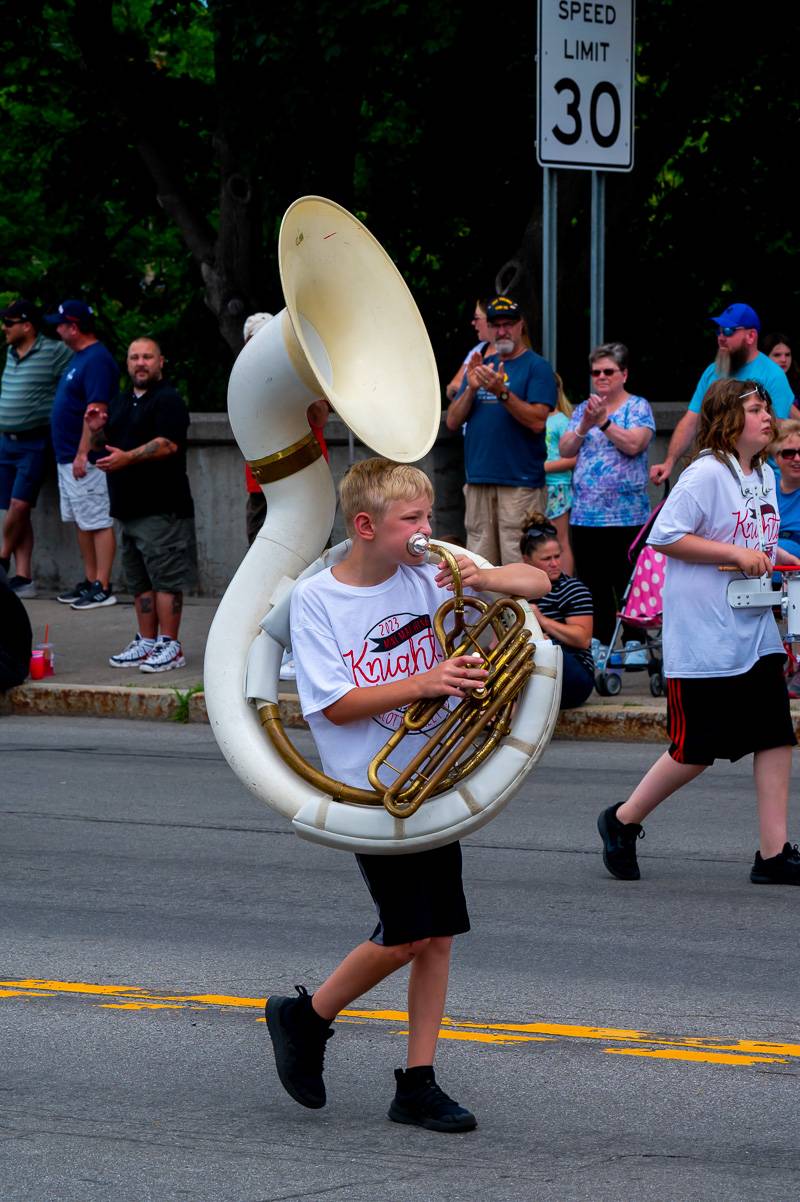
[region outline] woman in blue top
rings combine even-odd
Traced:
[[[578,456],[573,475],[573,502],[571,514],[571,539],[578,575],[590,590],[594,605],[595,633],[601,644],[608,644],[613,634],[617,612],[632,570],[626,552],[651,511],[648,494],[647,449],[656,427],[648,401],[627,391],[628,350],[622,343],[605,343],[593,349],[589,357],[593,393],[576,408],[559,445],[561,456]]]

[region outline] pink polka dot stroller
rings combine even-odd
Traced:
[[[663,591],[666,558],[662,551],[647,544],[646,539],[663,504],[663,499],[650,515],[628,550],[628,557],[634,567],[618,613],[613,635],[607,651],[597,664],[595,683],[597,691],[601,696],[615,696],[622,690],[622,671],[648,671],[650,693],[657,698],[665,693],[662,658]],[[640,634],[636,641],[622,642],[623,627],[630,632],[632,628]]]

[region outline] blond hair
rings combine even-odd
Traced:
[[[353,464],[343,478],[339,487],[339,496],[342,513],[349,534],[353,533],[353,520],[358,513],[365,512],[375,519],[382,518],[392,501],[403,500],[409,501],[424,494],[432,505],[434,498],[433,487],[427,475],[418,468],[405,464],[400,464],[382,457],[373,457]]]
[[[559,412],[570,418],[572,415],[574,407],[569,400],[564,389],[563,381],[558,372],[554,372],[554,377],[556,384],[557,397],[554,412]]]
[[[773,456],[777,450],[789,437],[800,436],[800,421],[794,419],[784,421],[780,424],[778,435],[768,447],[768,453]]]

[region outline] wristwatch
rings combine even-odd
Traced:
[[[509,391],[504,389],[498,394],[498,398],[500,402],[504,403],[508,401],[510,396]]]
[[[600,432],[605,432],[611,424],[611,419],[607,417],[606,421],[599,427]]]

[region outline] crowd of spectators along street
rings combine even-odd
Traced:
[[[563,706],[579,704],[591,693],[594,666],[607,650],[631,570],[628,549],[652,511],[647,484],[663,485],[691,446],[708,386],[716,379],[752,380],[767,388],[776,417],[784,423],[776,449],[782,546],[800,549],[800,373],[794,363],[790,336],[778,332],[761,336],[758,316],[748,304],[735,303],[713,318],[718,353],[701,375],[661,463],[646,463],[655,425],[649,401],[629,388],[629,351],[620,341],[601,344],[589,353],[587,396],[573,406],[554,367],[533,350],[519,304],[507,295],[477,300],[472,320],[477,339],[446,387],[446,425],[464,438],[466,546],[497,565],[525,559],[549,572],[553,588],[537,609],[545,631],[561,643],[567,664]],[[49,315],[22,297],[1,311],[8,352],[0,390],[0,509],[6,509],[0,552],[0,582],[5,596],[35,598],[33,509],[50,462],[55,459],[62,521],[74,524],[83,576],[57,599],[77,612],[116,604],[111,574],[116,552],[115,522],[120,533],[123,571],[134,600],[136,627],[127,646],[109,656],[110,665],[160,673],[186,664],[179,633],[184,593],[197,579],[193,505],[186,468],[187,406],[165,377],[165,360],[159,342],[148,335],[133,340],[127,351],[128,388],[120,389],[120,366],[97,335],[93,309],[82,300],[65,300]],[[245,521],[248,544],[256,537],[267,511],[262,488],[245,464]],[[328,459],[324,429],[331,407],[322,397],[308,411],[309,424]],[[622,626],[626,667],[646,664],[639,631]],[[273,315],[254,312],[243,325],[245,344]],[[285,656],[280,677],[293,677],[293,663]],[[800,692],[800,670],[789,687]]]
[[[62,522],[74,524],[83,575],[74,587],[59,594],[58,601],[76,611],[88,611],[116,604],[111,574],[116,551],[115,519],[119,524],[124,575],[135,602],[136,628],[128,645],[108,658],[112,668],[138,667],[144,673],[159,673],[181,667],[186,663],[179,636],[184,592],[195,583],[196,561],[193,503],[185,466],[189,413],[183,400],[164,378],[164,358],[158,341],[147,335],[132,340],[127,352],[128,387],[120,389],[120,367],[97,336],[94,310],[81,299],[64,300],[53,313],[45,314],[33,303],[21,297],[1,311],[8,351],[0,389],[0,509],[6,510],[0,554],[0,577],[7,605],[36,596],[33,562],[34,537],[32,513],[51,460],[55,459]],[[47,326],[56,338],[44,336]]]
[[[508,563],[542,544],[542,565],[555,572],[555,553],[563,571],[553,577],[555,587],[543,604],[552,612],[563,589],[563,601],[543,628],[562,644],[568,669],[585,671],[563,694],[562,706],[578,704],[588,696],[590,667],[608,660],[609,647],[632,570],[629,549],[653,512],[647,484],[664,485],[695,438],[704,397],[715,380],[752,381],[766,390],[786,443],[777,446],[781,470],[778,493],[782,524],[800,540],[800,512],[790,503],[793,491],[800,497],[800,466],[794,453],[793,436],[800,449],[800,425],[786,419],[800,416],[790,338],[779,333],[765,335],[759,350],[760,321],[752,306],[736,302],[712,317],[718,351],[697,382],[687,410],[675,428],[664,460],[648,468],[648,449],[656,429],[650,402],[629,388],[629,351],[621,342],[606,342],[589,353],[589,395],[573,408],[564,393],[560,375],[530,347],[520,306],[507,296],[476,301],[472,323],[479,338],[447,386],[447,427],[464,435],[466,526],[467,547],[496,562]],[[622,667],[637,669],[649,663],[638,630],[622,623]],[[800,690],[800,671],[788,681],[792,696]],[[575,577],[584,587],[580,594],[570,585]],[[522,545],[518,545],[521,514],[523,529]]]

